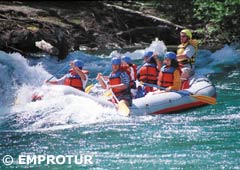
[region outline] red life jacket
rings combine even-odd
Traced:
[[[181,89],[184,90],[182,89],[186,89],[190,88],[189,80],[184,80],[183,82],[182,80],[182,84]]]
[[[114,73],[112,72],[110,75],[109,80],[109,84],[112,85],[116,85],[121,84],[121,80],[120,76],[122,72],[123,71],[118,71]],[[128,94],[130,92],[129,88],[125,89],[112,88],[112,90],[116,96],[125,95],[123,94]]]
[[[130,88],[135,88],[136,84],[135,86],[135,81],[137,77],[137,65],[133,64],[130,66],[121,66],[120,70],[123,71],[125,71],[128,75],[130,79]],[[132,78],[131,73],[131,69],[129,68],[132,68],[134,72],[134,78]]]
[[[83,86],[83,84],[81,78],[77,73],[72,70],[74,69],[70,69],[66,79],[64,81],[64,85],[72,86],[73,87],[82,91],[84,91]],[[84,74],[88,74],[88,71],[86,70],[81,70]]]
[[[174,71],[177,69],[173,67],[169,67],[165,65],[161,68],[161,71],[159,72],[158,79],[158,83],[157,83],[159,86],[167,88],[168,87],[173,85],[174,75]]]
[[[144,82],[147,83],[155,84],[157,83],[157,79],[158,71],[155,64],[145,63],[147,64],[144,64],[142,68],[141,68],[139,73],[140,75],[139,80]]]

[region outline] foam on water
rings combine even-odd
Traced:
[[[33,102],[28,103],[23,106],[16,106],[12,107],[11,112],[16,114],[15,121],[20,125],[22,130],[34,130],[32,131],[46,129],[50,130],[58,128],[65,128],[69,126],[72,127],[87,124],[98,123],[96,122],[106,121],[110,120],[114,118],[119,119],[120,117],[114,108],[107,108],[89,99],[83,97],[70,94],[71,95],[66,95],[58,96],[39,101]]]
[[[21,86],[29,85],[30,86],[38,86],[42,83],[46,76],[50,76],[50,74],[43,68],[41,64],[38,64],[34,66],[30,66],[27,59],[23,58],[19,53],[8,54],[4,52],[0,51],[0,73],[1,71],[0,84],[1,86],[0,91],[1,98],[0,99],[0,107],[8,105],[13,103],[16,93],[17,89],[21,88]]]
[[[234,70],[240,63],[240,52],[235,48],[237,47],[233,46],[225,45],[222,49],[218,50],[213,53],[207,50],[199,50],[196,60],[197,72],[198,73],[202,74],[217,73],[223,72],[224,68],[226,67],[230,68],[231,66],[233,69]]]
[[[0,70],[1,74],[0,81],[1,85],[0,94],[0,124],[4,125],[4,130],[14,129],[15,130],[49,130],[69,128],[85,124],[91,124],[108,121],[125,121],[129,119],[119,116],[114,108],[106,108],[89,99],[71,94],[66,95],[60,92],[51,92],[45,91],[43,100],[35,102],[31,102],[31,97],[33,93],[42,88],[45,80],[52,76],[53,73],[68,64],[70,60],[77,59],[81,59],[85,64],[84,69],[90,70],[89,78],[94,80],[97,73],[106,71],[110,72],[110,67],[109,63],[111,58],[105,55],[95,56],[78,51],[70,53],[66,59],[60,62],[56,59],[51,57],[46,57],[34,59],[26,59],[18,53],[8,54],[4,52],[0,51]],[[214,53],[204,50],[199,51],[197,59],[197,73],[213,73],[223,70],[223,65],[227,64],[230,67],[240,63],[239,53],[235,48],[226,45],[224,48],[219,50]],[[155,40],[147,49],[140,49],[133,52],[127,52],[122,55],[129,55],[134,60],[138,60],[142,58],[143,54],[147,51],[153,51],[157,53],[161,56],[166,52],[166,47],[162,41]],[[137,121],[147,121],[156,118],[149,116],[137,117],[139,118],[133,117]],[[54,75],[59,79],[64,73]],[[233,77],[239,73],[238,72],[236,74],[228,75]],[[16,96],[19,101],[15,101]]]

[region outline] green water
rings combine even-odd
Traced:
[[[0,152],[0,156],[8,154],[16,158],[19,154],[28,153],[60,155],[73,154],[92,154],[93,165],[18,165],[7,166],[0,164],[1,169],[94,169],[149,169],[149,170],[162,169],[240,169],[240,115],[239,80],[240,72],[234,71],[226,74],[213,75],[211,78],[217,87],[218,97],[218,104],[213,106],[207,106],[179,113],[153,116],[132,117],[122,121],[98,123],[62,130],[39,132],[1,132]]]
[[[240,90],[240,71],[237,66],[235,68],[225,69],[220,73],[211,74],[210,78],[217,89],[217,104],[171,114],[140,116],[132,116],[128,118],[105,119],[99,122],[96,120],[90,123],[83,124],[79,123],[71,127],[56,129],[45,130],[33,129],[24,130],[26,121],[19,118],[20,113],[15,114],[14,111],[9,111],[10,116],[6,119],[6,116],[0,116],[0,122],[5,122],[0,125],[0,170],[22,169],[41,170],[77,170],[81,169],[100,170],[136,170],[140,169],[145,170],[166,170],[164,169],[179,170],[183,169],[190,170],[204,170],[208,169],[219,170],[240,170],[240,164]],[[21,155],[30,155],[28,154],[43,155],[91,155],[92,159],[92,164],[85,164],[77,165],[73,163],[60,165],[43,163],[39,164],[19,165],[16,159]],[[13,165],[8,166],[3,164],[2,160],[5,155],[11,155],[14,159]],[[38,117],[42,115],[38,115],[35,117],[29,117],[33,121],[26,123],[39,122]],[[54,114],[54,108],[48,108],[43,112],[49,112],[49,114]],[[28,119],[28,114],[24,112],[25,119]],[[57,123],[55,125],[47,124],[54,127]],[[59,119],[56,115],[55,119]]]

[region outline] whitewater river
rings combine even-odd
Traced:
[[[114,108],[106,108],[91,100],[80,96],[72,95],[55,94],[50,92],[45,94],[46,98],[40,101],[31,102],[31,94],[42,86],[46,86],[43,82],[50,77],[58,70],[65,66],[73,59],[81,59],[85,64],[84,68],[90,71],[89,80],[94,80],[96,74],[110,68],[110,59],[109,54],[93,55],[78,51],[69,54],[65,60],[59,62],[56,58],[44,55],[38,58],[25,58],[18,53],[10,54],[0,51],[0,170],[18,169],[45,170],[63,170],[67,169],[76,170],[82,169],[101,170],[118,170],[140,169],[144,170],[187,169],[217,169],[228,169],[240,170],[240,104],[240,52],[233,47],[227,45],[223,48],[212,52],[203,49],[199,50],[197,58],[197,73],[207,75],[217,88],[217,104],[171,114],[137,116],[125,117],[118,115]],[[140,49],[129,54],[135,63],[141,64],[141,57],[145,49]],[[159,51],[165,51],[164,45],[154,46],[154,42],[149,48],[155,48]],[[56,75],[59,79],[66,71]],[[47,155],[51,158],[47,163]],[[78,162],[74,161],[77,156]]]

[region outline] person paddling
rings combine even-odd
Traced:
[[[178,64],[176,54],[173,52],[167,52],[164,57],[164,61],[163,62],[164,64],[161,69],[158,76],[158,80],[157,85],[162,87],[166,88],[164,91],[158,90],[154,92],[153,93],[153,94],[157,94],[166,91],[164,92],[168,92],[172,90],[180,90],[181,86],[181,81],[180,77],[181,71]]]
[[[180,33],[180,39],[181,43],[178,47],[177,54],[177,59],[179,63],[181,68],[183,68],[187,67],[194,70],[195,68],[195,60],[198,48],[198,44],[197,40],[193,40],[192,38],[192,34],[190,30],[188,29],[183,29]]]
[[[138,80],[143,82],[153,84],[157,84],[157,76],[159,71],[161,67],[161,63],[159,59],[158,59],[156,54],[155,54],[151,51],[149,51],[145,53],[143,57],[145,64],[140,69],[137,74],[137,76]],[[153,88],[148,86],[144,86],[146,94],[147,93],[153,91]]]
[[[80,60],[73,60],[75,61],[71,61],[69,65],[70,65],[69,73],[65,75],[61,78],[56,80],[47,81],[46,83],[54,84],[63,85],[71,86],[79,90],[84,91],[85,88],[88,80],[88,71],[82,69],[84,65],[84,63]]]
[[[108,84],[105,84],[104,79],[102,73],[98,73],[97,77],[96,78],[104,89],[112,89],[113,92],[119,101],[120,102],[124,102],[127,106],[131,106],[132,104],[132,99],[130,91],[130,81],[129,77],[125,71],[121,71],[120,68],[121,62],[121,58],[117,57],[113,57],[111,61],[112,67],[112,71],[109,76],[108,80]],[[112,101],[115,103],[117,103],[117,102],[113,97]]]

